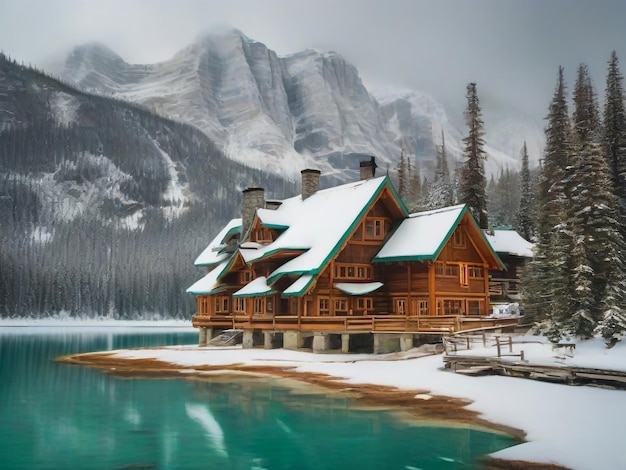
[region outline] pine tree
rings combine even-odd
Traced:
[[[626,225],[626,114],[624,104],[624,93],[622,83],[623,77],[620,72],[617,54],[613,51],[610,58],[606,82],[606,92],[604,106],[604,130],[603,141],[607,156],[609,169],[614,192],[620,200],[622,222]]]
[[[429,185],[426,206],[429,210],[441,208],[449,206],[453,204],[453,191],[447,160],[447,153],[445,145],[445,136],[442,130],[442,141],[440,146],[437,146],[436,158],[437,162],[437,166],[433,183]]]
[[[465,112],[465,120],[469,130],[468,136],[463,139],[465,146],[464,151],[465,163],[460,173],[459,184],[459,201],[467,205],[478,222],[479,226],[484,229],[488,229],[488,220],[486,190],[486,183],[484,167],[486,156],[484,149],[484,125],[475,82],[467,85],[467,108]]]
[[[409,203],[408,206],[411,211],[420,211],[423,204],[422,199],[422,185],[420,168],[418,164],[411,165],[409,160],[408,194],[408,199]]]
[[[572,316],[564,324],[566,331],[578,337],[589,338],[599,330],[610,343],[619,339],[626,329],[625,278],[622,258],[625,248],[621,226],[617,209],[618,201],[614,193],[607,159],[603,151],[598,109],[594,91],[585,64],[580,64],[574,96],[573,135],[574,151],[570,166],[564,180],[565,188],[570,204],[567,223],[568,232],[572,239],[571,264],[573,268],[572,287]]]
[[[561,333],[560,326],[569,314],[570,269],[569,262],[569,240],[565,228],[567,201],[563,186],[563,180],[569,160],[571,135],[563,68],[559,67],[556,87],[549,109],[547,118],[548,124],[545,130],[546,140],[543,162],[536,193],[537,239],[535,246],[535,257],[529,265],[524,276],[522,286],[524,294],[527,321],[536,324],[540,330],[546,331],[551,340],[559,340]]]
[[[405,158],[403,150],[401,150],[400,157],[397,168],[398,182],[398,193],[401,199],[406,201],[407,195],[407,162]]]
[[[521,150],[520,196],[520,201],[517,216],[517,231],[527,240],[531,240],[534,233],[533,212],[533,190],[531,183],[529,164],[529,159],[525,140]]]

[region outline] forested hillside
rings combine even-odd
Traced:
[[[189,126],[159,117],[137,106],[103,97],[91,96],[30,68],[21,66],[0,54],[0,316],[44,316],[63,312],[72,315],[108,315],[119,318],[190,317],[195,307],[194,299],[183,292],[199,275],[192,261],[225,222],[239,213],[242,189],[250,185],[266,187],[269,197],[283,197],[297,192],[296,184],[228,160],[204,134]]]

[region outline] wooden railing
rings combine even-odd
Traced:
[[[489,292],[490,296],[503,296],[518,295],[520,292],[520,283],[519,279],[491,278],[489,281]]]
[[[208,327],[242,329],[276,330],[325,331],[331,331],[351,333],[362,332],[390,332],[439,333],[446,334],[467,329],[494,325],[494,320],[483,317],[463,317],[455,315],[430,316],[378,315],[356,316],[314,317],[282,316],[231,316],[218,315],[214,316],[194,316],[192,322],[195,327]]]

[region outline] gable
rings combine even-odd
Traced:
[[[447,246],[448,242],[452,242],[452,249],[457,249],[453,247],[455,233],[466,236],[465,243],[471,243],[471,248],[466,248],[468,254],[478,255],[492,269],[504,269],[504,265],[492,248],[465,205],[458,205],[441,209],[413,214],[403,221],[374,258],[372,262],[416,261],[437,260]],[[460,230],[456,232],[458,226]]]

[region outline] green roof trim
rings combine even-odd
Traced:
[[[215,280],[220,281],[225,274],[229,273],[232,266],[239,252],[235,251],[230,258],[220,274],[219,274]]]
[[[279,224],[261,223],[261,226],[265,228],[268,228],[278,230],[285,230],[289,228],[291,226],[287,225]]]
[[[300,276],[305,275],[312,275],[312,276],[316,275],[319,271],[320,270],[312,270],[304,271],[300,270],[298,271],[282,272],[275,274],[272,275],[268,277],[268,283],[272,284],[281,277],[284,276],[296,275]]]
[[[431,259],[433,260],[437,259],[443,249],[457,227],[464,214],[468,212],[468,206],[464,205],[463,209],[459,213],[459,214],[452,224],[449,230],[443,238],[440,244],[436,250],[435,250]],[[469,214],[472,221],[474,220],[472,215]]]
[[[240,294],[233,294],[233,297],[238,298],[242,298],[261,297],[275,294],[278,291],[272,290],[269,291],[267,291],[260,293]]]
[[[242,225],[236,225],[226,232],[226,233],[220,242],[220,243],[224,243],[224,241],[228,239],[231,236],[238,233],[241,234],[242,229]]]
[[[283,247],[272,250],[269,250],[261,255],[261,256],[250,261],[245,264],[252,265],[257,262],[262,261],[275,254],[283,252],[296,251],[304,253],[311,248],[301,248],[303,247],[295,248],[287,248]]]

